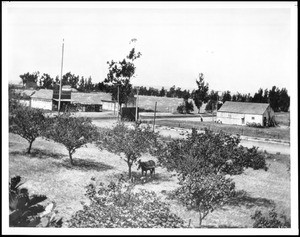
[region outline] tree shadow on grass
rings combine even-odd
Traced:
[[[238,190],[240,191],[237,191],[235,196],[230,199],[226,204],[228,204],[225,206],[244,206],[249,209],[256,206],[263,207],[273,207],[275,206],[275,202],[272,200],[264,198],[256,197],[251,197],[247,192],[243,190]],[[226,209],[224,206],[223,209]]]
[[[97,162],[91,159],[87,159],[73,158],[73,166],[70,162],[70,159],[64,159],[60,162],[56,162],[56,166],[58,167],[62,167],[71,170],[90,171],[105,171],[111,169],[115,168],[114,167],[100,162]]]
[[[146,175],[142,176],[141,172],[135,171],[133,171],[131,172],[132,176],[131,180],[135,185],[142,184],[146,184],[148,183],[157,184],[161,182],[166,182],[171,180],[171,179],[170,175],[165,174],[161,173],[156,173],[156,174],[151,176],[148,171],[147,177]],[[128,181],[129,179],[128,175],[128,171],[124,171],[122,172],[117,174],[113,174],[117,181],[117,179],[121,179],[125,181]]]
[[[50,151],[37,149],[35,148],[36,149],[32,149],[30,153],[27,153],[27,148],[26,150],[18,151],[12,151],[8,153],[11,155],[21,155],[26,156],[32,158],[47,159],[45,158],[61,159],[66,155],[59,153],[54,153]]]

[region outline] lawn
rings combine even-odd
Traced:
[[[44,194],[49,198],[43,202],[55,201],[57,210],[59,215],[64,218],[64,226],[66,226],[66,221],[78,210],[82,208],[82,203],[89,202],[85,195],[85,186],[92,182],[100,183],[101,182],[107,183],[112,180],[116,181],[121,174],[126,174],[128,169],[126,163],[117,156],[106,151],[101,151],[92,144],[89,144],[85,147],[78,149],[74,155],[74,167],[70,165],[67,151],[62,145],[40,138],[37,139],[33,144],[31,156],[24,153],[28,145],[26,140],[17,135],[9,134],[9,177],[20,175],[25,182],[23,186],[28,188],[31,194]],[[232,177],[236,183],[237,190],[241,194],[227,205],[217,209],[206,217],[203,223],[204,226],[211,227],[251,227],[253,223],[250,216],[257,209],[267,210],[276,204],[279,211],[289,215],[290,211],[290,175],[287,169],[290,157],[282,155],[277,155],[267,161],[270,166],[269,171],[248,169],[244,173],[244,174]],[[198,225],[198,215],[192,211],[188,211],[181,205],[175,201],[166,199],[166,193],[178,187],[176,176],[168,172],[163,167],[157,167],[156,172],[156,177],[148,179],[145,183],[139,182],[136,187],[154,191],[166,201],[170,203],[170,209],[188,223],[191,219],[191,225],[197,227]],[[140,174],[133,165],[133,175],[139,180]],[[146,154],[141,158],[144,160],[156,158]],[[93,176],[96,181],[90,181]]]

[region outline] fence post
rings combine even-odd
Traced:
[[[155,122],[156,114],[157,102],[155,102],[155,106],[154,117],[153,129],[153,133],[155,129]]]

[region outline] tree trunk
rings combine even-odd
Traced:
[[[202,220],[203,218],[202,217],[200,207],[199,209],[199,226],[200,228],[202,224]]]
[[[71,165],[74,165],[72,157],[72,154],[69,150],[69,156]]]
[[[27,152],[29,155],[30,153],[33,141],[31,141],[29,142],[29,146]]]
[[[128,163],[129,173],[129,179],[131,179],[131,170],[132,164]]]

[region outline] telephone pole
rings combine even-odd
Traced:
[[[62,85],[62,79],[63,67],[63,63],[64,47],[64,40],[63,38],[62,50],[62,54],[61,69],[61,77],[59,90],[59,94],[58,109],[58,114],[60,113],[61,101]]]

